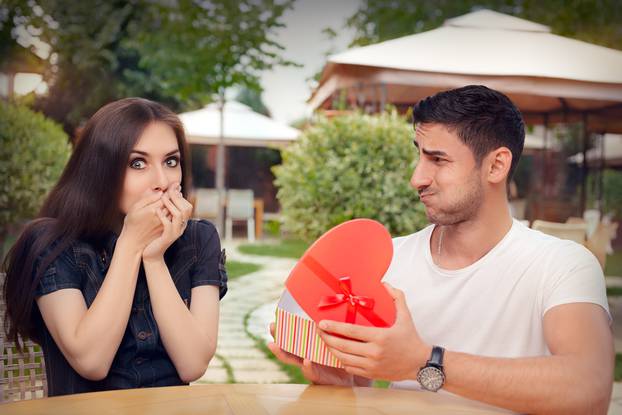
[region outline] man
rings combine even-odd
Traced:
[[[281,361],[300,365],[306,377],[316,384],[369,385],[372,379],[392,380],[392,387],[439,389],[518,412],[573,414],[606,414],[611,394],[613,369],[613,344],[603,275],[597,260],[582,246],[533,231],[511,218],[507,198],[507,188],[523,148],[524,126],[520,113],[505,95],[482,86],[467,86],[428,97],[414,107],[415,143],[421,156],[410,182],[418,192],[432,225],[414,234],[394,239],[394,258],[383,280],[396,303],[397,319],[391,328],[365,327],[331,321],[320,321],[320,334],[332,353],[344,363],[345,369],[334,369],[304,361],[279,349],[274,343],[268,346]]]

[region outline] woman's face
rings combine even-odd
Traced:
[[[155,121],[149,124],[142,133],[131,153],[128,161],[120,204],[120,211],[126,215],[134,204],[147,195],[160,191],[166,191],[172,183],[180,184],[182,177],[180,158],[180,151],[175,133],[171,127],[164,123]]]

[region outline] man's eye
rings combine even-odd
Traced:
[[[173,167],[177,167],[179,163],[179,158],[177,157],[172,157],[166,160],[166,162],[167,166],[173,168]]]
[[[134,169],[144,169],[146,166],[146,162],[142,159],[133,159],[130,163],[130,167]]]

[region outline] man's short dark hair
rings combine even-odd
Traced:
[[[413,107],[413,123],[435,123],[443,125],[456,132],[462,141],[471,149],[477,164],[481,165],[483,158],[492,151],[500,147],[506,147],[512,152],[512,161],[507,180],[508,184],[516,168],[523,149],[525,134],[524,123],[520,112],[506,95],[481,85],[471,85],[438,93],[422,100]]]

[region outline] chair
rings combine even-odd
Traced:
[[[217,189],[205,188],[196,188],[195,194],[194,217],[202,219],[215,219],[218,215],[218,208],[219,198]]]
[[[568,218],[565,223],[568,224],[585,224],[587,227],[587,224],[585,220],[583,218],[571,216],[571,217]]]
[[[0,343],[0,403],[5,403],[13,401],[46,397],[48,393],[44,357],[40,346],[31,341],[24,342],[24,351],[20,353],[14,343],[8,341],[4,332],[4,318],[6,310],[6,305],[3,300],[0,300]],[[0,286],[4,286],[5,274],[0,273]]]
[[[563,239],[572,240],[580,244],[585,245],[587,228],[586,224],[582,223],[562,223],[539,220],[535,220],[532,225],[532,229]]]
[[[601,219],[600,211],[596,209],[586,209],[583,214],[583,218],[587,225],[587,236],[588,238],[593,235],[597,228]]]
[[[618,226],[618,222],[610,222],[602,221],[598,224],[594,233],[587,239],[586,247],[595,255],[604,271],[606,264],[606,255],[612,253],[611,242],[616,237]]]
[[[226,238],[231,241],[232,237],[233,220],[245,220],[247,223],[247,235],[249,242],[255,242],[255,236],[254,203],[254,198],[253,191],[249,189],[243,190],[228,190],[227,195],[226,231]]]

